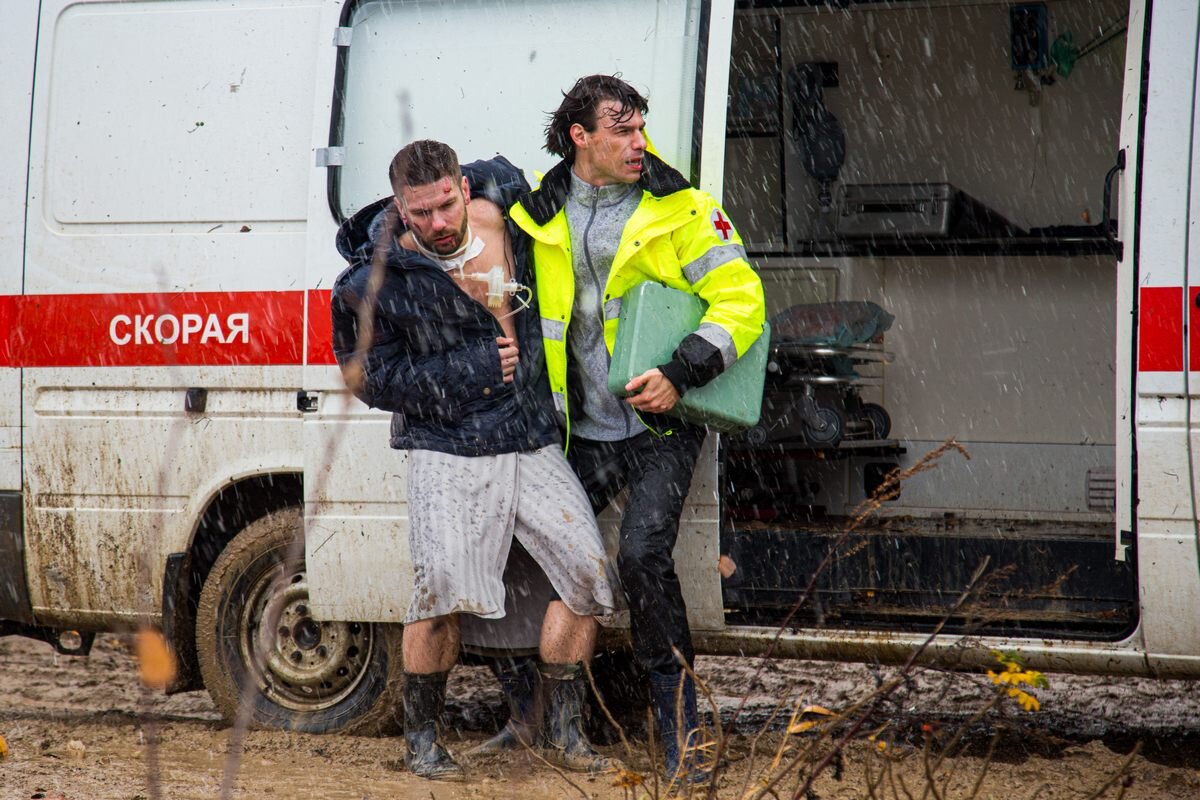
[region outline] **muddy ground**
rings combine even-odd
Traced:
[[[437,800],[654,797],[653,783],[632,789],[613,786],[611,776],[565,778],[527,754],[472,765],[468,784],[428,783],[394,768],[400,752],[399,740],[261,732],[247,733],[240,757],[229,757],[236,734],[220,719],[204,692],[167,697],[141,689],[127,639],[102,635],[88,658],[57,656],[48,645],[17,638],[0,639],[0,731],[10,750],[0,765],[0,800],[38,798],[102,799],[215,798],[229,779],[231,798],[415,798]],[[816,781],[810,798],[898,798],[1021,800],[1028,798],[1200,798],[1200,687],[1190,682],[1050,675],[1038,713],[1022,712],[1009,700],[968,728],[963,723],[994,695],[987,677],[927,672],[899,691],[853,738],[841,763],[833,762]],[[841,711],[896,673],[868,666],[810,662],[776,662],[754,680],[755,660],[702,657],[697,672],[710,685],[727,727],[743,697],[747,699],[740,733],[730,736],[725,770],[719,779],[717,798],[739,798],[770,774],[770,760],[781,745],[796,749],[820,743],[812,731],[788,737],[776,727],[756,739],[757,725],[778,703],[799,701]],[[452,682],[448,721],[451,747],[460,753],[492,732],[502,719],[500,696],[486,669],[460,668]],[[635,773],[648,773],[646,742],[635,739],[630,760]],[[936,755],[962,729],[963,753],[938,764]],[[797,793],[796,769],[774,788],[780,798]]]

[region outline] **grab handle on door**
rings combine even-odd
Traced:
[[[1106,239],[1115,245],[1119,261],[1123,256],[1123,245],[1116,237],[1116,231],[1111,216],[1112,182],[1118,172],[1123,172],[1126,164],[1126,156],[1124,147],[1118,151],[1116,161],[1106,174],[1104,181],[1102,218],[1103,232]]]

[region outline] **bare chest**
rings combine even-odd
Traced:
[[[452,269],[449,274],[463,291],[486,308],[499,320],[506,336],[515,337],[515,329],[510,315],[512,310],[511,294],[502,293],[498,296],[488,297],[494,279],[489,280],[495,269],[499,268],[499,283],[504,284],[513,279],[512,258],[503,241],[497,241],[497,237],[482,237],[485,244],[484,250],[477,256],[466,263],[461,271]]]

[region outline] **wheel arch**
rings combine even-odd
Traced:
[[[245,526],[270,513],[294,506],[301,506],[303,501],[303,475],[298,471],[277,471],[240,477],[221,486],[206,498],[186,551],[169,555],[164,569],[162,621],[163,634],[175,652],[178,666],[175,678],[165,689],[168,694],[203,689],[195,643],[196,612],[203,584],[218,557],[228,544]]]

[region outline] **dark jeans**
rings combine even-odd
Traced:
[[[631,630],[635,657],[646,671],[677,672],[681,668],[671,648],[677,648],[690,665],[695,660],[685,606],[672,555],[677,536],[681,512],[706,431],[702,428],[679,425],[667,436],[648,431],[624,441],[602,442],[571,437],[567,455],[598,515],[626,485],[631,492],[622,517],[617,569],[631,613]]]

